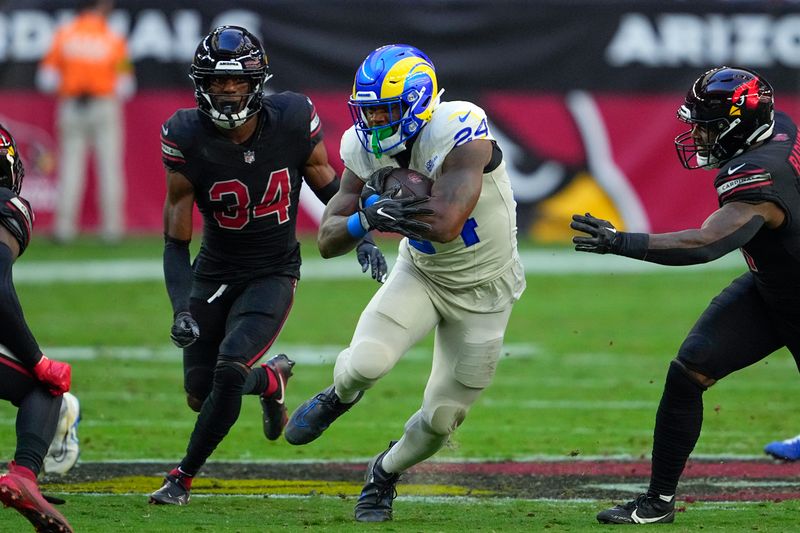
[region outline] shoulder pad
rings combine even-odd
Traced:
[[[186,163],[187,152],[191,148],[192,142],[198,128],[202,127],[199,121],[198,111],[194,109],[181,109],[172,115],[161,127],[161,139],[162,161],[168,168],[177,170]]]
[[[34,219],[34,215],[29,203],[24,198],[17,196],[12,190],[5,188],[0,188],[0,222],[5,228],[9,230],[18,242],[20,247],[20,256],[24,252],[30,241]]]
[[[720,201],[726,200],[734,195],[748,191],[752,191],[757,192],[757,189],[765,188],[773,185],[772,175],[767,170],[757,163],[738,160],[736,158],[721,168],[715,180],[715,187]]]

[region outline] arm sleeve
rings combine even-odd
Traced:
[[[32,368],[40,360],[42,353],[36,341],[25,320],[12,280],[12,273],[13,257],[11,249],[4,244],[0,244],[0,343],[13,353],[11,354],[27,367]]]
[[[333,180],[322,188],[315,190],[312,189],[314,193],[317,197],[322,203],[327,205],[331,198],[338,192],[340,185],[340,178],[335,175]]]
[[[192,282],[192,270],[190,261],[189,242],[171,238],[165,234],[165,243],[163,261],[166,288],[173,308],[174,315],[184,311],[188,311]]]
[[[752,239],[761,228],[765,222],[763,217],[757,215],[728,235],[706,245],[695,247],[680,247],[653,249],[649,248],[650,238],[649,234],[620,232],[619,242],[614,247],[613,253],[654,263],[673,266],[681,266],[706,263],[714,260],[744,245]]]

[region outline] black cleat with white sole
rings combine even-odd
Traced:
[[[669,503],[656,496],[645,494],[641,494],[634,500],[622,505],[618,505],[610,509],[604,510],[597,514],[597,519],[600,523],[609,524],[639,524],[662,523],[673,523],[675,513],[675,500],[674,495]]]

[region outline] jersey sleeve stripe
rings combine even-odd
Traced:
[[[314,110],[313,112],[310,124],[310,137],[315,137],[320,131],[322,126],[320,117]]]
[[[734,193],[736,193],[753,189],[772,185],[772,179],[756,183],[752,183],[749,185],[745,185],[734,188],[720,195],[720,199],[723,200],[728,197]]]
[[[164,160],[182,164],[185,163],[185,159],[176,157],[174,157],[164,154],[162,154],[162,159]]]
[[[177,148],[177,144],[172,141],[169,140],[162,135],[160,138],[162,143],[168,145],[172,147]]]
[[[162,144],[162,154],[166,157],[172,157],[177,158],[184,159],[184,155],[179,149],[171,147],[165,144]]]
[[[26,206],[24,202],[17,197],[13,197],[8,202],[15,207],[16,207],[17,211],[21,214],[27,230],[28,235],[32,232],[34,217],[33,212]]]

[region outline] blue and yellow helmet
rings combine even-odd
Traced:
[[[413,46],[402,44],[393,44],[381,47],[369,54],[360,66],[356,74],[349,106],[357,135],[365,149],[379,157],[383,154],[392,155],[404,149],[401,145],[419,132],[423,125],[429,121],[440,96],[433,64],[426,54]],[[390,123],[370,127],[366,119],[365,108],[386,106]]]

